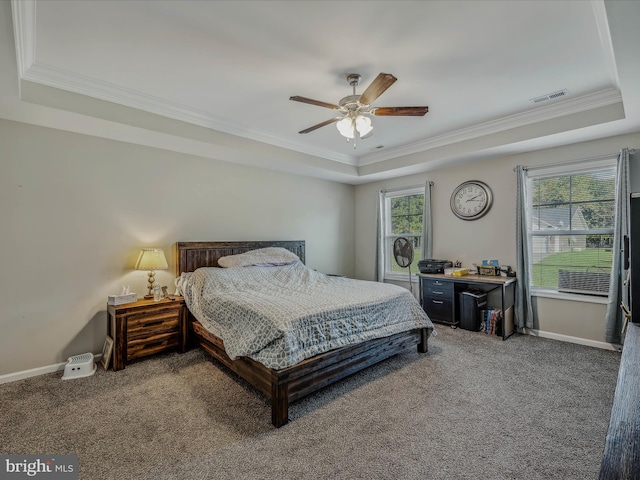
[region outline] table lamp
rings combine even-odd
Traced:
[[[136,263],[135,269],[138,270],[148,271],[148,293],[144,298],[146,299],[154,297],[152,291],[155,281],[155,270],[164,270],[169,268],[165,255],[162,249],[156,248],[143,248]]]

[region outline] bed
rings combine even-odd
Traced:
[[[422,353],[427,352],[429,334],[432,330],[432,325],[398,332],[379,338],[372,338],[313,355],[291,365],[270,367],[250,356],[229,355],[221,338],[213,333],[207,320],[199,321],[191,310],[188,316],[188,343],[192,346],[198,346],[267,396],[271,401],[272,424],[278,428],[288,423],[288,410],[289,404],[339,380],[410,348],[415,348]],[[217,267],[220,258],[269,247],[281,247],[297,255],[301,263],[305,263],[305,241],[252,241],[248,242],[176,242],[176,274],[179,278],[185,273],[194,272],[202,267]]]

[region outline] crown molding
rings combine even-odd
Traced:
[[[620,85],[611,36],[604,0],[592,0],[591,4],[598,30],[600,42],[602,46],[602,51],[605,58],[606,67],[608,71],[611,82],[616,88],[620,89]]]
[[[50,65],[35,62],[21,75],[21,79],[91,97],[158,115],[253,140],[350,165],[357,165],[357,158],[340,154],[324,149],[310,147],[284,138],[248,128],[237,122],[212,116],[208,112],[191,107],[185,106],[127,88],[118,86],[101,80],[73,73]]]
[[[377,152],[359,157],[359,166],[369,165],[391,159],[477,138],[544,121],[622,102],[622,98],[619,90],[615,88],[610,88],[571,99],[562,100],[550,105],[539,107],[533,110],[512,115],[440,135],[399,147],[391,148],[383,152]]]
[[[21,77],[33,64],[35,60],[36,36],[36,4],[35,0],[11,0],[12,14],[18,71]]]
[[[36,0],[11,0],[18,71],[20,79],[30,81],[103,100],[211,129],[338,162],[357,167],[357,158],[323,149],[309,146],[260,131],[250,129],[236,122],[214,117],[207,112],[174,103],[133,90],[36,62]]]
[[[208,112],[185,106],[93,78],[69,72],[53,66],[33,62],[29,69],[22,74],[22,79],[129,107],[222,132],[354,166],[364,166],[415,153],[469,140],[544,121],[609,105],[623,102],[619,89],[611,88],[571,99],[561,100],[553,104],[539,107],[533,110],[512,115],[433,137],[406,145],[362,156],[357,158],[323,149],[311,147],[276,136],[248,128],[236,122],[211,116]]]

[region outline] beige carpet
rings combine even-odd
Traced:
[[[619,353],[526,336],[517,335],[504,342],[486,335],[437,325],[439,335],[431,340],[428,355],[408,351],[290,406],[290,423],[279,430],[270,425],[270,408],[264,397],[199,351],[154,357],[130,365],[120,373],[100,370],[92,377],[61,382],[62,371],[0,386],[0,436],[2,453],[39,454],[78,453],[81,479],[283,479],[354,478],[489,479],[584,479],[597,477],[607,429],[620,357]]]

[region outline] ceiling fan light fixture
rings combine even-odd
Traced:
[[[371,124],[371,120],[369,117],[358,115],[355,120],[355,124],[356,128],[361,138],[371,132],[373,128]]]
[[[373,130],[371,123],[371,119],[362,115],[358,115],[354,118],[350,116],[345,117],[336,123],[336,126],[340,134],[348,139],[352,139],[355,137],[356,131],[361,138]]]
[[[336,123],[336,126],[341,135],[349,139],[353,139],[355,135],[353,118],[349,117],[346,117]]]

